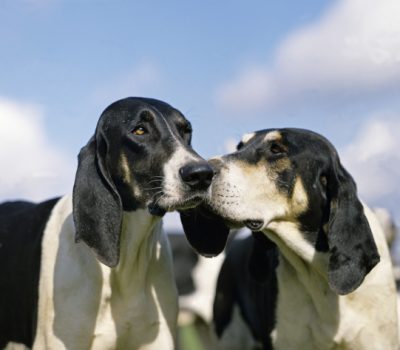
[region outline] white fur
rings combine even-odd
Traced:
[[[76,244],[74,240],[75,231],[72,216],[71,196],[66,196],[59,201],[53,210],[44,233],[42,245],[42,258],[39,288],[38,323],[34,349],[71,349],[75,350],[86,349],[173,349],[177,311],[177,295],[172,273],[171,257],[167,240],[162,231],[161,220],[142,210],[124,214],[121,241],[120,263],[113,269],[99,263],[89,248],[83,243]]]
[[[223,253],[210,259],[200,256],[198,262],[193,271],[193,278],[195,286],[195,290],[194,293],[180,297],[179,302],[180,309],[182,309],[190,311],[201,317],[207,324],[211,323],[212,319],[212,308],[217,281],[219,271],[224,260],[225,256]]]
[[[24,344],[12,342],[9,342],[3,350],[27,350],[30,348],[27,348]]]

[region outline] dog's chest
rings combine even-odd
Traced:
[[[57,207],[66,206],[65,210],[58,209],[52,217],[45,232],[42,247],[42,264],[39,291],[38,324],[34,349],[120,349],[173,349],[174,320],[176,319],[177,301],[169,253],[166,245],[161,242],[157,231],[153,231],[154,241],[146,240],[150,244],[136,250],[136,254],[132,255],[134,246],[124,245],[125,250],[134,259],[121,259],[121,264],[116,268],[112,269],[99,263],[93,254],[86,245],[74,243],[74,229],[70,213],[70,203],[68,199],[62,199]]]
[[[299,274],[282,256],[277,270],[278,292],[276,312],[276,326],[272,336],[275,349],[291,349],[295,343],[297,348],[310,350],[345,349],[397,349],[397,336],[395,306],[392,296],[394,288],[381,277],[385,268],[385,263],[379,264],[366,278],[361,286],[354,292],[344,296],[340,296],[331,291],[326,281],[324,281],[321,275],[311,268],[305,273]]]
[[[99,308],[96,321],[91,348],[93,349],[110,348],[115,349],[138,348],[146,348],[146,344],[150,346],[154,340],[159,336],[161,329],[166,328],[166,320],[160,309],[160,301],[152,285],[137,284],[137,287],[133,286],[128,292],[121,293],[116,285],[107,284],[102,287],[104,292],[100,299]]]
[[[316,272],[309,270],[307,275],[301,275],[297,274],[294,268],[281,257],[277,271],[278,285],[278,293],[276,311],[276,327],[272,334],[273,343],[276,349],[290,349],[295,343],[297,348],[302,349],[332,349],[341,348],[334,341],[338,325],[338,297],[332,293],[327,285]]]

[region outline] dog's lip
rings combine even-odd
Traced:
[[[193,207],[199,205],[203,200],[204,202],[204,198],[203,196],[195,195],[195,196],[185,199],[175,206],[173,207],[176,209],[180,209],[180,210],[184,209],[188,209],[193,208]]]
[[[196,195],[189,196],[170,205],[168,205],[168,208],[163,208],[167,211],[183,210],[190,209],[197,206],[204,201],[204,196],[203,196],[199,194],[194,194]]]

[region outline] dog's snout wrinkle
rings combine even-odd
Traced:
[[[194,162],[185,165],[179,169],[179,173],[183,182],[187,185],[192,189],[201,190],[207,190],[211,183],[214,175],[214,171],[212,167],[206,162]]]

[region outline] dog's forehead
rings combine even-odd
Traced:
[[[190,124],[190,123],[181,112],[175,109],[171,109],[169,112],[163,113],[162,114],[165,120],[166,120],[170,123],[186,124]]]
[[[122,99],[115,102],[108,106],[103,112],[99,120],[99,125],[104,126],[118,125],[120,126],[130,122],[139,118],[144,121],[149,121],[160,118],[169,123],[176,123],[187,124],[188,122],[181,112],[168,104],[162,101],[154,99],[146,98],[129,97],[129,98]]]

